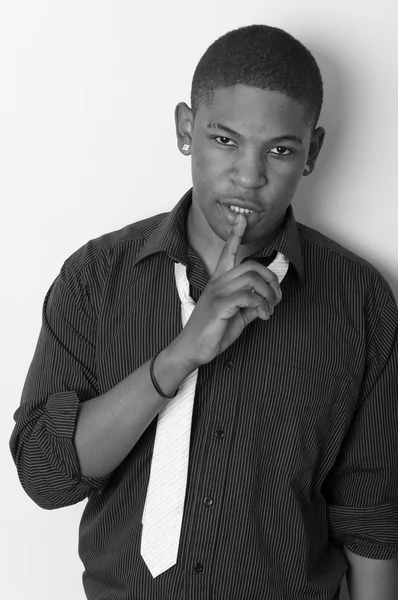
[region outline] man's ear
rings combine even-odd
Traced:
[[[325,136],[325,128],[319,127],[313,131],[311,135],[311,139],[308,153],[308,157],[306,163],[309,167],[309,171],[305,171],[304,175],[309,175],[314,170],[316,161],[323,145],[324,140]]]
[[[193,115],[192,111],[184,101],[177,104],[175,111],[175,120],[177,140],[179,150],[185,155],[189,155],[191,151],[193,123]]]

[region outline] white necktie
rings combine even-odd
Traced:
[[[175,398],[169,400],[159,412],[150,475],[142,521],[141,554],[154,578],[176,564],[185,498],[188,467],[191,424],[198,368],[183,381]],[[186,273],[186,266],[175,262],[175,279],[181,303],[182,325],[184,328],[196,304],[189,295],[189,283]],[[274,261],[267,267],[277,275],[280,283],[287,271],[290,261],[279,251]]]

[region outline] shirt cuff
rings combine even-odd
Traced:
[[[73,482],[77,483],[86,489],[87,496],[94,491],[102,491],[109,479],[112,473],[99,477],[89,477],[81,475],[79,462],[73,442],[75,432],[78,409],[80,402],[76,392],[59,392],[50,396],[46,404],[46,428],[50,434],[60,439],[57,445],[59,451],[61,446],[63,449],[60,453],[64,458],[69,457],[67,471]]]
[[[367,558],[384,560],[389,559],[394,559],[398,557],[398,502],[389,504],[370,507],[353,507],[332,505],[328,505],[328,513],[331,535],[341,548],[345,546],[354,553]]]
[[[74,434],[78,410],[80,402],[78,397],[75,392],[59,392],[50,396],[46,404],[46,419],[49,432],[53,435],[60,437],[73,438]]]
[[[375,544],[374,542],[364,539],[357,538],[353,536],[347,536],[340,544],[355,554],[369,559],[386,560],[398,558],[398,546],[390,546]]]

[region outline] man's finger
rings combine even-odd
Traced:
[[[231,229],[231,233],[226,242],[221,253],[215,270],[212,278],[216,279],[236,266],[237,256],[238,250],[247,225],[246,217],[242,214],[238,214],[238,219]]]

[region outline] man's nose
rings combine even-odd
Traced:
[[[231,178],[237,187],[247,188],[248,189],[257,188],[265,185],[267,181],[265,166],[265,160],[257,153],[252,152],[248,153],[244,156],[237,158],[233,166]]]

